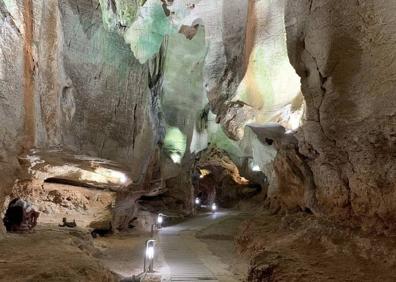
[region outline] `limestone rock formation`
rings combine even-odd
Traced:
[[[32,148],[46,149],[55,147],[68,150],[76,154],[80,154],[112,160],[126,166],[136,189],[143,186],[150,162],[155,154],[160,132],[157,97],[150,91],[148,77],[149,69],[147,64],[141,65],[134,57],[129,47],[119,35],[105,30],[97,1],[27,1],[13,0],[0,2],[0,92],[2,98],[0,116],[2,121],[1,132],[3,137],[2,146],[0,150],[2,158],[0,173],[7,181],[1,183],[0,202],[2,203],[5,195],[9,194],[18,170],[17,156]]]
[[[265,281],[396,280],[394,242],[396,227],[396,105],[395,83],[396,3],[381,0],[80,0],[0,0],[0,214],[11,198],[22,197],[42,213],[36,234],[5,234],[12,247],[1,241],[0,272],[19,279],[20,260],[27,263],[25,269],[33,280],[88,277],[113,281],[113,275],[96,261],[88,230],[106,233],[122,231],[134,227],[146,233],[156,226],[156,214],[163,213],[168,225],[195,213],[194,196],[201,196],[202,204],[244,210],[202,216],[159,236],[159,243],[182,239],[177,247],[191,245],[203,255],[200,239],[212,240],[210,261],[217,265],[215,253],[231,247],[236,228],[247,217],[235,241],[240,253],[251,261],[247,281]],[[129,269],[131,254],[124,246],[131,242],[140,255],[140,235],[125,241],[122,234],[112,244],[117,246],[101,254],[117,255]],[[53,261],[35,273],[37,263],[30,258],[38,253],[53,260],[57,250],[66,254],[65,266]],[[78,224],[74,230],[58,226],[63,217]],[[199,224],[218,219],[212,227],[196,232]],[[239,217],[236,221],[220,218],[229,215]],[[221,233],[226,225],[234,231]],[[30,239],[39,239],[37,246],[31,244]],[[16,268],[6,269],[10,260]],[[220,233],[207,235],[216,228]],[[19,244],[21,248],[14,252],[13,247]],[[0,237],[4,236],[0,220]]]
[[[116,192],[119,191],[126,191],[128,186],[133,184],[129,176],[129,172],[126,166],[123,166],[118,163],[103,159],[74,154],[70,152],[62,150],[32,150],[26,155],[22,155],[18,158],[23,169],[27,174],[24,178],[20,177],[25,180],[30,180],[41,184],[48,180],[54,180],[87,187],[91,187],[111,190]]]
[[[33,149],[62,152],[31,174],[43,182],[47,176],[81,180],[81,171],[90,166],[92,160],[103,159],[106,164],[113,164],[126,175],[127,184],[87,179],[84,183],[120,192],[117,202],[135,215],[134,203],[142,195],[151,196],[168,193],[169,198],[183,202],[183,209],[192,211],[191,168],[195,155],[210,145],[224,150],[245,176],[257,170],[266,174],[266,203],[276,208],[311,210],[314,214],[329,216],[380,229],[394,228],[395,168],[395,99],[392,80],[394,66],[392,13],[396,6],[391,3],[368,1],[285,0],[275,1],[203,0],[185,1],[66,0],[58,1],[30,0],[1,0],[0,5],[0,76],[1,118],[0,176],[5,179],[0,185],[0,207],[17,178],[22,179],[30,166],[20,166],[16,160]],[[59,172],[61,162],[67,159],[73,170]],[[285,128],[278,136],[269,130],[273,123]]]
[[[88,281],[92,282],[97,281],[115,282],[121,280],[117,276],[108,269],[104,268],[102,263],[95,257],[98,253],[88,235],[83,229],[71,230],[64,230],[44,229],[29,236],[14,236],[10,237],[5,240],[0,241],[0,247],[2,251],[0,255],[0,261],[5,262],[0,264],[1,280],[12,281]]]
[[[290,61],[301,78],[302,90],[307,106],[306,118],[298,136],[300,152],[307,157],[314,176],[318,203],[326,214],[341,218],[353,217],[368,227],[390,228],[394,229],[396,174],[395,136],[396,130],[396,99],[392,77],[396,71],[395,66],[390,63],[396,55],[393,47],[395,28],[392,22],[396,6],[393,2],[363,1],[299,1],[287,1],[286,18],[285,16]]]
[[[352,279],[360,281],[392,281],[396,276],[394,268],[394,239],[381,236],[373,237],[372,232],[370,235],[355,228],[343,228],[331,221],[304,213],[284,215],[270,215],[266,212],[250,219],[239,225],[240,231],[235,240],[239,253],[251,258],[247,281],[322,281],[346,281]]]
[[[24,199],[34,206],[36,210],[40,212],[39,220],[40,224],[51,224],[57,226],[62,223],[63,217],[69,222],[75,222],[78,228],[106,229],[111,230],[112,223],[115,227],[120,214],[113,216],[114,212],[113,208],[118,194],[109,190],[91,189],[58,183],[53,183],[47,182],[43,183],[27,181],[18,181],[11,194],[7,199],[7,205],[9,200],[18,197]]]
[[[256,178],[256,182],[248,180],[241,175],[239,169],[226,153],[226,152],[210,147],[208,149],[200,153],[199,161],[195,163],[196,171],[195,187],[196,195],[201,197],[202,204],[209,205],[214,202],[225,208],[235,207],[241,200],[245,200],[257,195],[261,192],[265,182],[261,178],[265,176],[262,174]]]

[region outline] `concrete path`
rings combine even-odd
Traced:
[[[222,263],[219,257],[212,254],[207,245],[195,237],[195,233],[233,214],[232,213],[220,211],[215,214],[208,213],[199,215],[187,221],[177,225],[163,228],[157,236],[158,244],[158,250],[162,266],[160,270],[163,278],[162,281],[207,281],[205,282],[215,281],[234,282],[238,281],[229,270],[229,266]]]

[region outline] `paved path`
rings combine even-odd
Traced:
[[[215,214],[208,213],[200,215],[180,224],[174,226],[163,228],[158,235],[158,249],[163,265],[161,269],[163,276],[163,281],[204,281],[208,282],[215,281],[234,282],[239,281],[234,278],[232,273],[228,270],[229,266],[222,263],[220,259],[211,253],[206,244],[195,238],[195,233],[200,230],[223,219],[233,214],[229,212],[219,212]]]

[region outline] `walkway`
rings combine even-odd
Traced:
[[[221,262],[220,258],[216,256],[208,249],[207,245],[195,237],[195,233],[233,214],[230,212],[219,212],[215,214],[208,213],[199,215],[195,218],[174,226],[164,228],[159,232],[158,239],[158,246],[160,255],[164,265],[161,270],[163,277],[163,281],[204,281],[208,282],[215,281],[234,282],[238,281],[229,270],[229,266]]]

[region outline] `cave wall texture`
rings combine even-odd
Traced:
[[[395,38],[392,20],[396,7],[391,1],[305,0],[251,1],[231,0],[176,0],[164,10],[161,1],[89,0],[0,0],[0,131],[2,139],[0,150],[0,207],[19,173],[17,156],[32,148],[62,147],[75,153],[108,159],[129,167],[131,181],[145,185],[153,178],[160,183],[164,177],[179,195],[186,186],[185,202],[191,194],[190,174],[191,156],[189,149],[203,150],[208,142],[226,151],[239,166],[248,158],[266,174],[270,182],[267,201],[274,208],[301,209],[309,208],[313,213],[380,229],[394,228],[396,168],[395,144],[396,136],[396,101],[393,76],[396,70],[393,63]],[[158,144],[166,134],[165,128],[177,127],[186,137],[186,152],[181,166],[173,164],[167,156],[159,156]],[[269,121],[281,124],[287,131],[274,137]],[[197,113],[205,113],[204,121],[198,131]],[[275,143],[270,145],[265,142],[266,133]],[[256,131],[247,125],[254,123]]]
[[[0,2],[0,29],[1,35],[0,52],[2,53],[0,67],[0,93],[2,102],[1,105],[1,121],[2,119],[1,132],[2,140],[0,154],[1,152],[0,175],[3,180],[0,185],[0,205],[2,206],[5,197],[9,192],[18,174],[18,163],[16,157],[19,152],[23,147],[24,143],[28,143],[28,140],[24,140],[23,136],[24,128],[23,120],[24,114],[24,90],[24,85],[18,82],[14,74],[24,75],[24,48],[23,39],[20,35],[20,31],[11,17],[3,2]],[[27,60],[26,65],[27,69],[31,68],[32,60]],[[31,84],[30,80],[27,81]],[[13,57],[13,59],[7,60]]]
[[[215,57],[208,53],[204,69],[205,86],[210,106],[228,137],[241,142],[235,145],[243,148],[243,157],[255,157],[252,150],[255,140],[244,140],[252,134],[245,134],[245,125],[254,122],[265,126],[266,122],[276,122],[292,130],[299,126],[303,111],[302,127],[295,133],[298,142],[293,138],[279,138],[273,145],[279,152],[273,159],[263,160],[259,156],[256,161],[263,171],[268,163],[273,166],[275,175],[269,190],[274,192],[273,204],[292,209],[308,209],[319,215],[327,216],[344,222],[348,221],[366,228],[382,230],[394,228],[395,165],[396,98],[393,89],[392,74],[394,70],[393,58],[394,30],[391,19],[396,6],[388,1],[249,1],[245,33],[234,32],[234,37],[222,36],[224,49],[239,36],[245,43],[243,48],[234,47],[228,54],[235,54],[235,60],[228,60],[217,52]],[[296,75],[283,59],[287,57],[301,80],[301,90],[296,85]],[[266,109],[281,112],[273,117],[265,113],[266,102],[272,106]],[[272,83],[271,87],[259,83],[267,81]],[[302,91],[305,101],[304,105],[298,90]],[[258,55],[262,47],[264,56]],[[224,61],[227,68],[221,68]]]
[[[316,186],[316,196],[322,213],[343,219],[351,217],[368,227],[375,225],[381,228],[394,228],[395,217],[396,177],[396,101],[394,76],[396,72],[394,61],[396,54],[394,49],[396,28],[393,22],[396,6],[392,1],[307,1],[291,1],[287,2],[285,19],[290,60],[301,78],[302,90],[307,104],[306,119],[298,135],[300,152],[304,155],[312,170]]]
[[[129,47],[118,34],[106,31],[103,25],[98,1],[72,1],[9,0],[0,2],[0,57],[1,133],[2,139],[0,151],[1,155],[0,174],[4,180],[0,189],[0,203],[4,201],[4,196],[9,193],[19,168],[16,156],[32,148],[60,147],[76,153],[106,158],[123,164],[130,168],[132,181],[142,182],[158,141],[158,100],[149,89],[147,64],[140,64],[134,57]]]

